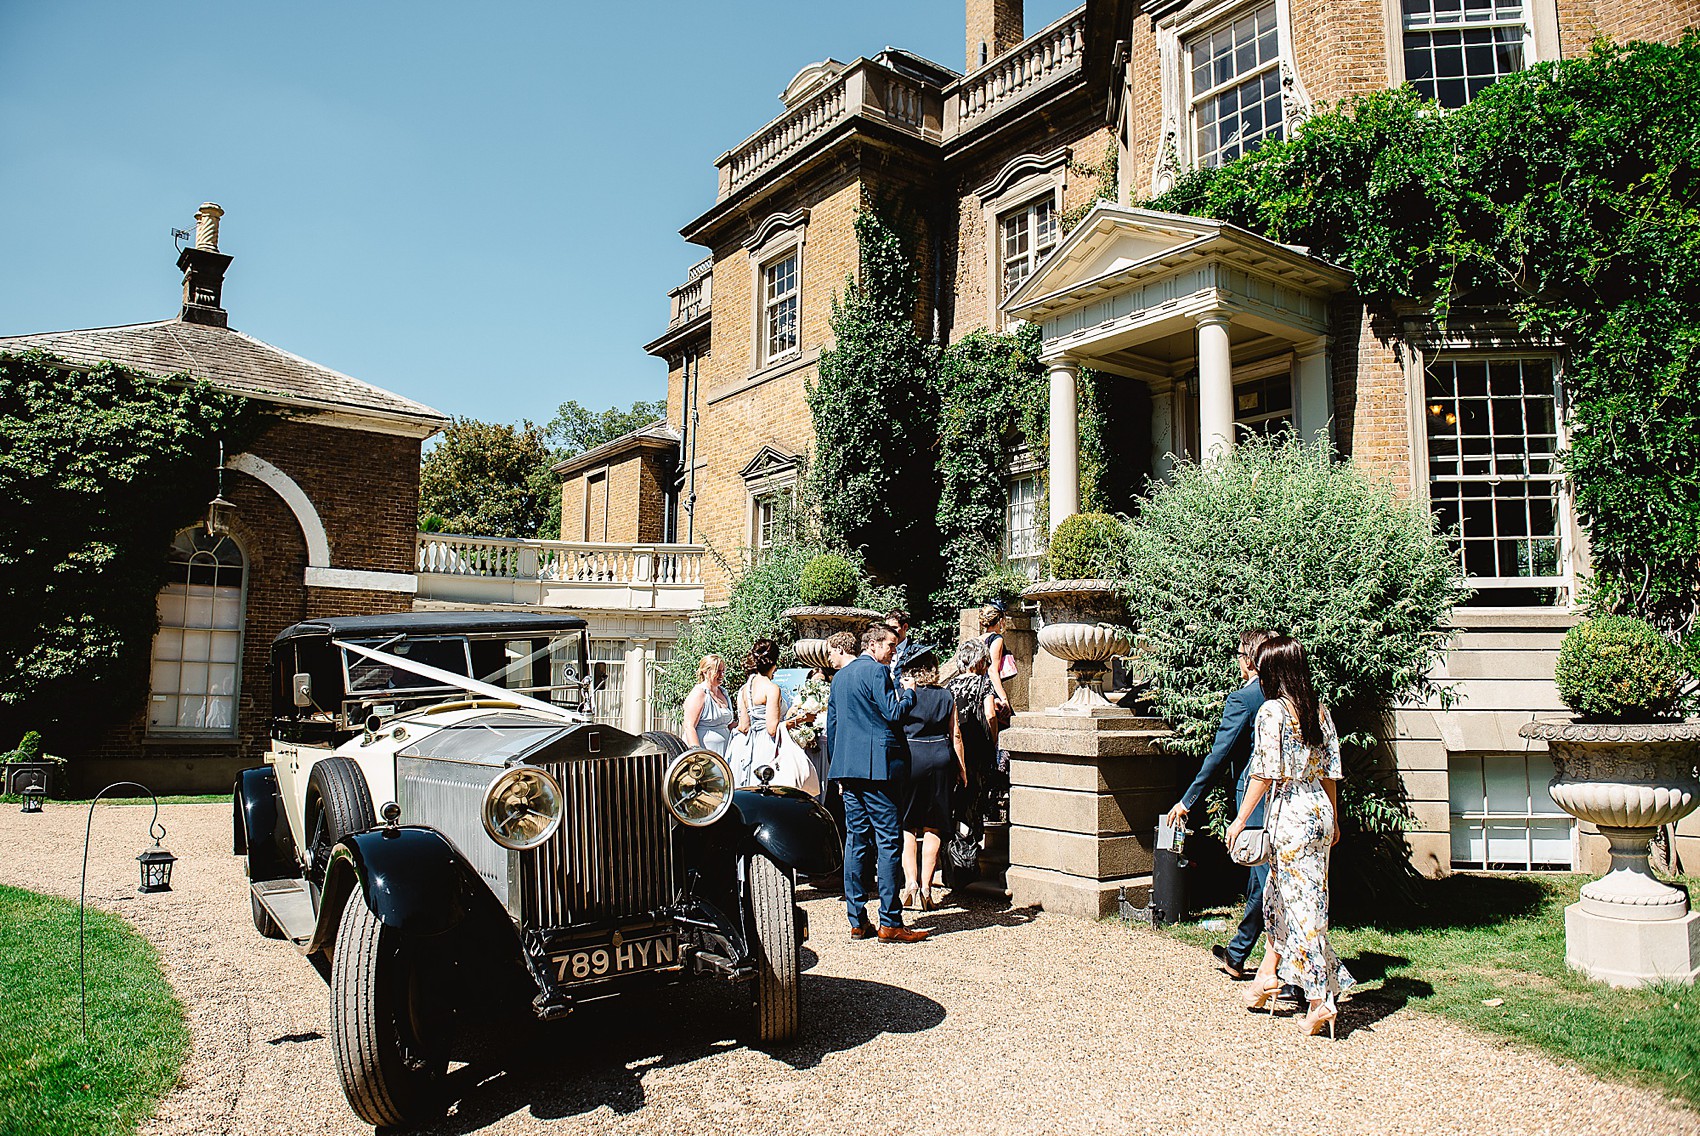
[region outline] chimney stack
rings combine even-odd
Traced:
[[[1024,13],[1022,0],[966,0],[966,18],[967,44],[965,73],[972,73],[997,56],[1019,44],[1024,39]]]
[[[179,317],[181,321],[220,327],[228,327],[228,314],[222,306],[222,287],[225,272],[233,258],[218,252],[219,222],[224,210],[215,203],[202,203],[196,214],[196,246],[181,250],[176,264],[184,274],[183,304]]]

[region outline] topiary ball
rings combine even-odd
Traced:
[[[1585,721],[1628,721],[1664,718],[1673,715],[1683,692],[1684,672],[1677,648],[1648,622],[1634,617],[1612,615],[1593,618],[1569,630],[1561,645],[1554,677],[1561,699]]]
[[[1102,513],[1078,513],[1064,519],[1051,536],[1044,563],[1044,577],[1053,580],[1116,578],[1127,540],[1123,524],[1116,517]]]
[[[821,553],[808,561],[799,575],[799,596],[805,606],[848,606],[853,603],[860,586],[860,578],[855,568],[847,558],[835,553]]]

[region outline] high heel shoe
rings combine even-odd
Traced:
[[[1279,993],[1281,986],[1279,979],[1271,978],[1266,983],[1260,981],[1250,989],[1244,992],[1244,998],[1247,1008],[1254,1011],[1269,1007],[1269,1011],[1273,1016],[1274,1008],[1270,1001]]]
[[[1324,1007],[1308,1012],[1302,1022],[1302,1026],[1307,1036],[1319,1036],[1325,1024],[1331,1041],[1335,1038],[1335,1029],[1337,1017],[1337,1010]]]
[[[936,904],[931,888],[921,888],[919,895],[919,910],[924,912],[935,910]]]
[[[918,889],[907,887],[900,892],[900,906],[906,910],[919,910]]]

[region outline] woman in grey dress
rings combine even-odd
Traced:
[[[726,666],[720,656],[711,654],[701,658],[698,670],[699,682],[688,695],[682,709],[681,736],[688,746],[706,748],[725,756],[736,715],[730,699],[723,687]]]

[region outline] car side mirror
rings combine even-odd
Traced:
[[[293,704],[299,708],[307,708],[313,706],[311,674],[302,672],[293,674],[292,680]]]

